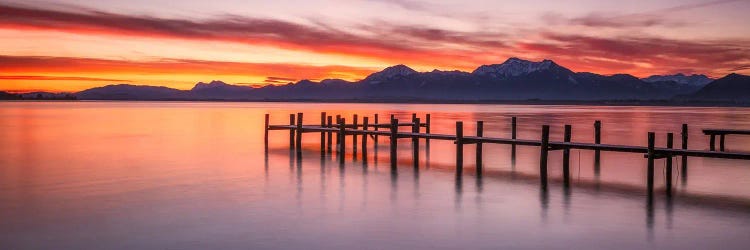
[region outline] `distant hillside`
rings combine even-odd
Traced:
[[[750,76],[735,74],[731,74],[716,80],[710,83],[691,96],[688,99],[706,101],[718,101],[741,102],[750,102]]]
[[[306,80],[284,85],[270,85],[258,88],[226,84],[220,81],[213,81],[209,83],[198,83],[192,90],[180,90],[163,87],[131,85],[113,85],[81,91],[76,95],[81,99],[116,100],[247,100],[251,101],[316,100],[409,101],[495,101],[538,100],[667,100],[678,95],[691,95],[702,87],[704,76],[656,76],[645,79],[640,79],[630,75],[622,74],[608,76],[591,73],[576,73],[549,60],[534,62],[515,58],[511,58],[500,64],[482,65],[472,72],[434,70],[430,72],[418,72],[404,65],[396,65],[370,75],[364,79],[356,82],[350,82],[338,79],[329,79],[318,82]]]

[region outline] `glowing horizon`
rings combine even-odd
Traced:
[[[358,1],[317,0],[300,3],[292,1],[256,2],[214,1],[210,4],[189,0],[176,5],[166,1],[151,1],[71,0],[67,1],[10,1],[0,4],[0,79],[0,90],[16,92],[42,91],[69,92],[118,83],[166,86],[179,89],[189,89],[198,81],[220,80],[234,84],[254,85],[273,84],[309,79],[337,78],[354,81],[391,65],[404,64],[419,71],[429,71],[433,69],[471,71],[480,65],[501,63],[511,56],[535,61],[549,59],[574,71],[605,74],[624,73],[640,77],[658,74],[704,74],[716,78],[731,73],[750,74],[750,17],[744,14],[750,9],[749,1],[641,1],[630,3],[616,3],[588,0],[565,3],[532,0],[522,3],[499,3],[495,1],[479,1],[471,5],[449,0],[438,4],[410,0]]]

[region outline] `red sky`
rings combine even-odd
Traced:
[[[414,0],[375,0],[247,1],[218,0],[202,1],[133,0],[126,3],[112,0],[26,1],[0,2],[0,90],[19,92],[42,90],[49,91],[77,91],[93,87],[118,83],[157,85],[189,90],[197,81],[222,80],[229,83],[254,85],[311,79],[340,78],[354,81],[390,65],[404,64],[421,71],[436,69],[471,71],[480,65],[499,63],[512,56],[532,60],[550,59],[575,71],[586,71],[604,74],[627,73],[642,77],[654,74],[701,73],[717,78],[732,72],[749,74],[750,67],[750,1],[598,1],[588,0],[566,1],[477,1],[469,5],[462,1],[425,2]]]

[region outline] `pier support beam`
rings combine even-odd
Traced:
[[[711,134],[710,137],[710,151],[715,151],[715,134]]]
[[[457,121],[456,124],[456,138],[455,142],[456,146],[456,175],[458,176],[462,175],[463,171],[463,122],[461,121]]]
[[[417,136],[413,136],[412,139],[412,149],[413,153],[412,155],[414,168],[418,168],[419,166],[419,139]],[[412,133],[419,133],[420,131],[420,119],[416,117],[416,114],[414,114],[412,122],[413,122],[412,131]]]
[[[290,129],[289,134],[289,147],[290,151],[293,151],[294,149],[295,137],[295,129]],[[290,114],[289,120],[289,124],[290,126],[294,126],[295,124],[295,116],[294,114]]]
[[[426,134],[430,134],[431,132],[431,114],[427,113],[425,119],[425,132]],[[425,139],[425,147],[426,145],[427,154],[429,154],[430,139],[429,137]]]
[[[566,146],[563,150],[563,174],[564,184],[566,187],[570,185],[570,148]],[[572,126],[570,125],[565,125],[564,130],[564,142],[571,142],[572,132]]]
[[[339,141],[338,148],[339,163],[342,165],[345,163],[345,158],[346,152],[345,154],[346,149],[345,144],[346,138],[345,129],[346,131],[345,122],[345,118],[341,118],[339,121],[339,125],[338,140]]]
[[[398,130],[398,119],[393,118],[393,115],[391,119],[390,130],[390,159],[391,171],[395,171],[397,167],[397,148],[398,134],[397,136]]]
[[[481,176],[483,171],[483,143],[481,142],[477,142],[476,144],[476,148],[475,152],[476,152],[475,158],[476,172],[477,176]],[[477,121],[476,124],[476,136],[479,137],[483,137],[483,126],[484,122],[482,121]]]
[[[666,192],[667,196],[671,196],[672,192],[672,181],[673,175],[672,177],[673,168],[672,155],[667,155],[666,161],[665,166],[666,164]],[[674,138],[673,133],[668,133],[667,136],[667,143],[666,147],[670,149],[673,148],[673,142]]]
[[[594,134],[594,138],[595,144],[601,144],[601,125],[602,125],[600,120],[596,120],[594,124],[595,133]],[[594,158],[595,176],[599,176],[600,171],[600,167],[601,155],[600,150],[595,150],[594,154]]]
[[[352,134],[352,149],[353,157],[356,161],[357,154],[358,140],[358,135],[356,134]],[[359,129],[358,122],[358,116],[359,115],[355,114],[353,116],[353,126],[355,130],[358,130]]]
[[[297,116],[297,123],[295,131],[296,131],[296,152],[297,156],[301,156],[302,152],[302,135],[303,129],[302,131],[303,121],[303,113],[298,113]]]
[[[655,132],[648,132],[648,149],[647,156],[648,160],[647,173],[647,186],[649,198],[653,195],[654,183],[654,168],[655,152],[654,148],[655,148]]]
[[[327,142],[326,140],[327,153],[332,153],[332,146],[333,136],[333,132],[329,131],[328,133],[327,131]],[[327,127],[329,128],[333,128],[332,116],[327,116]]]
[[[681,161],[682,159],[681,172],[682,184],[684,185],[686,184],[687,176],[688,160],[687,156],[683,155]],[[681,134],[682,138],[682,149],[687,150],[688,148],[688,125],[686,124],[682,124],[682,130]]]
[[[517,138],[517,119],[514,115],[514,117],[511,117],[511,139],[516,140]],[[515,143],[511,145],[511,163],[514,167],[515,166],[516,156],[516,145]]]
[[[362,154],[362,158],[363,162],[367,163],[367,144],[368,136],[367,134],[363,134],[362,137],[362,143],[361,148],[362,148],[361,152]],[[364,131],[368,131],[369,123],[369,118],[367,117],[363,117],[363,123],[362,128]]]
[[[269,114],[265,114],[264,121],[264,141],[265,149],[266,153],[268,151],[269,139],[269,120],[270,116]]]
[[[549,142],[549,125],[543,125],[542,128],[541,140],[540,153],[540,182],[543,187],[547,187],[547,164],[548,160]]]
[[[719,150],[723,152],[724,150],[725,152],[725,134],[721,134],[720,137],[720,146]]]
[[[325,149],[326,151],[325,145],[326,133],[324,132],[320,132],[320,149],[321,157],[325,156]],[[321,112],[320,126],[323,127],[327,126],[326,125],[326,112]]]
[[[378,128],[379,122],[379,117],[377,113],[375,114],[374,115],[374,130],[377,131],[379,130],[379,126]],[[373,139],[374,141],[374,148],[377,148],[378,146],[378,135],[376,134]]]

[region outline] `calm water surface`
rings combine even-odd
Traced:
[[[453,134],[456,120],[464,120],[467,134],[473,135],[473,121],[484,120],[486,136],[509,137],[510,116],[518,116],[519,138],[539,139],[542,124],[550,124],[553,141],[562,139],[563,124],[573,124],[573,141],[593,142],[593,121],[603,121],[603,143],[645,146],[648,131],[657,132],[657,145],[664,146],[667,131],[676,133],[678,147],[680,124],[690,123],[690,149],[707,149],[709,139],[698,130],[707,127],[750,129],[750,108],[620,107],[568,106],[347,104],[140,102],[0,102],[0,249],[78,248],[85,249],[432,249],[478,248],[615,249],[649,248],[670,249],[747,249],[750,232],[750,161],[690,158],[687,174],[677,164],[674,199],[661,195],[665,186],[663,160],[656,160],[657,195],[650,204],[645,197],[646,161],[640,154],[603,153],[600,165],[595,165],[592,152],[573,150],[571,154],[572,188],[561,187],[561,152],[550,153],[550,188],[545,191],[538,188],[538,147],[519,147],[515,164],[511,163],[509,145],[485,145],[485,171],[482,179],[473,174],[474,146],[465,146],[466,175],[458,179],[454,175],[455,150],[451,142],[432,141],[428,152],[423,147],[419,170],[412,167],[410,140],[399,141],[400,166],[395,174],[389,170],[387,138],[381,138],[377,151],[371,147],[367,164],[349,154],[346,165],[340,167],[334,156],[319,156],[319,134],[305,134],[303,159],[290,158],[287,131],[272,131],[270,150],[266,156],[263,145],[263,115],[269,112],[273,124],[288,124],[288,113],[305,112],[306,123],[318,124],[321,111],[348,117],[396,114],[401,120],[409,120],[411,113],[432,114],[433,132]],[[750,137],[730,136],[726,144],[729,151],[750,151]]]

